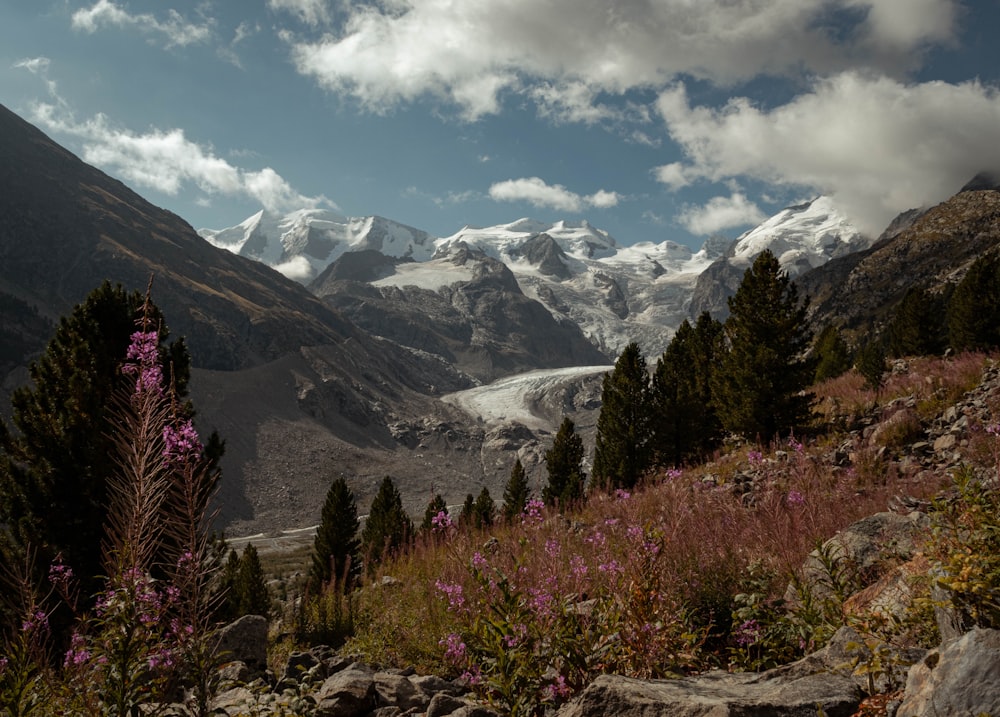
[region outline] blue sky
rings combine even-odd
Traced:
[[[710,233],[737,234],[787,205],[824,192],[859,226],[876,235],[899,211],[944,200],[980,169],[1000,170],[1000,2],[946,0],[303,0],[6,0],[0,7],[0,101],[88,161],[199,227],[229,227],[259,210],[327,206],[352,217],[379,214],[444,237],[468,224],[485,226],[529,216],[545,221],[586,219],[624,243],[672,240],[697,248]]]

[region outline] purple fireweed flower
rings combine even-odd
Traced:
[[[74,577],[72,568],[62,563],[61,555],[57,557],[55,562],[50,566],[48,576],[49,581],[56,587],[64,591]]]
[[[548,557],[553,558],[558,558],[561,553],[561,546],[557,539],[548,539],[545,544],[545,552]]]
[[[578,555],[573,555],[570,559],[570,569],[573,576],[579,580],[586,578],[588,571],[588,567],[582,557]]]
[[[44,631],[48,631],[49,627],[48,616],[43,610],[37,610],[22,622],[21,628],[23,632]]]
[[[628,491],[620,488],[616,489],[614,494],[616,498],[620,501],[626,501],[631,497],[631,493]]]
[[[163,438],[164,442],[163,457],[167,463],[172,463],[176,464],[185,463],[199,455],[202,449],[199,437],[190,419],[175,425],[166,425],[163,429]]]
[[[763,456],[762,451],[752,450],[748,452],[747,457],[750,464],[755,465],[761,463],[763,460]]]
[[[467,648],[460,635],[456,633],[451,633],[443,639],[439,641],[439,645],[446,648],[444,658],[454,664],[458,664],[464,661]]]
[[[598,570],[604,573],[613,575],[618,574],[624,574],[624,567],[616,560],[613,559],[609,561],[598,565]]]
[[[435,532],[446,532],[453,527],[454,523],[451,517],[447,512],[442,510],[432,517],[431,521],[432,531]]]
[[[462,585],[457,584],[446,583],[440,580],[436,580],[435,585],[437,589],[444,593],[448,600],[449,605],[449,609],[456,610],[463,608],[465,604],[465,600]]]
[[[556,676],[555,680],[544,688],[545,698],[549,700],[556,700],[567,697],[571,694],[571,688],[566,684],[565,677],[561,674]]]
[[[542,522],[543,518],[542,511],[544,508],[544,502],[534,498],[528,501],[522,514],[522,524],[537,524]]]
[[[749,619],[742,623],[735,632],[735,640],[737,645],[743,647],[747,647],[757,643],[761,637],[762,633],[762,629],[756,619]]]
[[[682,471],[676,468],[672,468],[665,471],[665,477],[669,480],[676,480],[682,476]]]
[[[790,436],[788,440],[788,445],[797,453],[801,453],[803,450],[803,444],[795,440],[794,436]]]
[[[991,435],[996,436],[1000,435],[1000,424],[991,424],[985,428],[987,433]]]
[[[149,332],[138,331],[131,334],[131,342],[127,350],[126,361],[122,368],[123,373],[137,377],[135,391],[139,393],[150,391],[161,395],[163,388],[163,376],[160,364],[158,351],[159,337],[157,332],[153,331]]]
[[[603,523],[607,526],[614,526],[618,524],[619,523],[619,519],[615,518],[606,518]]]
[[[788,504],[795,507],[802,506],[805,502],[805,498],[803,494],[796,490],[790,490],[786,498]]]
[[[554,600],[551,594],[543,590],[534,588],[529,590],[531,597],[529,604],[533,611],[539,616],[543,618],[550,618],[554,616],[553,605]]]
[[[472,565],[476,568],[481,570],[488,567],[488,562],[484,556],[478,551],[476,551],[473,556],[471,560]]]
[[[86,649],[80,649],[78,650],[70,648],[65,655],[63,665],[65,667],[76,666],[84,664],[91,658],[91,652]]]

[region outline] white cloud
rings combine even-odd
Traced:
[[[285,10],[297,15],[303,22],[315,26],[327,23],[330,18],[327,6],[326,0],[267,0],[267,6],[273,10]]]
[[[507,180],[493,184],[489,189],[489,196],[496,201],[525,201],[536,207],[549,208],[570,212],[580,212],[584,207],[605,208],[616,206],[622,198],[618,193],[601,189],[590,196],[582,196],[569,190],[561,184],[551,185],[536,177]]]
[[[331,91],[352,96],[370,110],[383,113],[398,104],[429,95],[457,105],[468,120],[498,111],[504,94],[522,93],[536,101],[542,113],[563,120],[594,122],[618,111],[595,101],[598,93],[619,94],[629,90],[664,86],[683,73],[718,84],[729,84],[764,74],[821,75],[862,67],[896,74],[919,63],[923,48],[950,41],[955,36],[957,0],[750,0],[739,2],[676,0],[617,0],[613,3],[575,0],[472,2],[465,0],[393,0],[385,2],[344,4],[344,21],[331,33],[309,40],[285,32],[297,69]],[[305,18],[319,17],[318,0],[271,0],[272,4],[293,8]]]
[[[811,91],[769,111],[758,108],[744,98],[733,99],[724,108],[691,107],[683,84],[662,93],[657,104],[672,139],[680,145],[688,161],[669,170],[660,167],[660,180],[674,187],[680,184],[674,177],[720,181],[735,177],[751,177],[775,185],[807,187],[836,197],[838,205],[864,230],[877,235],[899,211],[940,201],[954,193],[979,170],[1000,167],[1000,90],[975,82],[906,84],[892,79],[847,72],[817,82]]]
[[[676,190],[689,185],[691,181],[684,166],[681,162],[674,162],[669,164],[656,167],[653,171],[657,181],[667,185],[672,190]]]
[[[251,197],[267,209],[275,212],[333,204],[324,197],[308,197],[296,191],[272,169],[244,170],[215,155],[211,148],[200,145],[187,139],[182,129],[154,130],[141,134],[113,126],[105,115],[99,114],[88,120],[79,122],[61,105],[37,102],[31,109],[31,120],[50,129],[82,139],[82,155],[85,160],[138,185],[174,195],[187,185],[192,185],[209,195],[216,194]]]
[[[742,193],[735,192],[728,197],[720,196],[713,197],[704,206],[686,206],[678,216],[678,222],[694,235],[710,235],[725,229],[759,224],[767,218],[763,211]]]
[[[287,278],[301,282],[307,281],[314,277],[315,273],[307,258],[300,255],[291,258],[289,261],[277,264],[272,267]]]
[[[132,14],[122,7],[109,0],[98,0],[91,8],[80,9],[73,13],[71,21],[73,29],[93,33],[105,26],[115,26],[121,28],[133,28],[145,33],[163,35],[167,41],[167,47],[188,45],[208,42],[212,36],[211,23],[195,24],[188,22],[175,9],[168,9],[166,20],[161,20],[149,13]]]

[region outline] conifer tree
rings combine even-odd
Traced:
[[[248,543],[244,550],[240,560],[236,581],[236,590],[239,600],[238,611],[240,615],[256,615],[269,616],[271,602],[258,552],[252,543]]]
[[[475,526],[480,529],[489,527],[493,525],[496,517],[496,510],[493,498],[491,496],[488,489],[484,486],[478,496],[474,504],[473,511]]]
[[[448,509],[444,499],[440,494],[436,494],[427,505],[420,530],[422,534],[427,534],[433,531],[435,527],[433,522],[435,517],[442,513],[448,516]]]
[[[885,347],[888,355],[895,357],[932,355],[942,352],[944,347],[944,308],[941,302],[925,290],[915,287],[910,287],[896,307],[886,330],[886,340]]]
[[[563,509],[583,499],[585,478],[583,467],[584,450],[582,439],[575,433],[575,425],[571,419],[564,417],[551,448],[545,454],[544,458],[548,473],[548,485],[543,489],[542,498],[546,505]]]
[[[13,431],[0,420],[0,553],[6,563],[21,563],[29,545],[36,552],[35,567],[43,572],[58,554],[80,579],[82,596],[92,595],[98,584],[96,577],[103,572],[101,547],[108,506],[108,479],[117,469],[111,424],[113,398],[128,386],[120,371],[146,300],[143,295],[106,282],[89,294],[59,325],[44,354],[29,368],[33,384],[16,390],[11,398]],[[147,317],[160,335],[160,363],[171,371],[165,378],[182,402],[186,394],[190,363],[183,339],[167,344],[168,332],[159,309],[150,303]],[[204,452],[212,461],[213,476],[223,444],[213,435]],[[189,403],[180,408],[189,417],[194,414]]]
[[[530,491],[524,468],[519,458],[517,458],[514,465],[504,490],[501,514],[504,520],[510,521],[523,512],[529,498]]]
[[[864,379],[866,387],[876,392],[876,401],[885,381],[885,375],[887,370],[886,356],[882,341],[875,339],[861,347],[856,358],[855,367]]]
[[[633,342],[626,346],[616,362],[613,372],[605,375],[602,390],[602,405],[598,420],[592,482],[595,489],[611,490],[618,487],[632,488],[652,464],[652,416],[650,400],[650,377],[638,344]]]
[[[728,349],[722,356],[718,370],[713,372],[712,391],[722,425],[728,431],[765,442],[786,431],[791,431],[808,423],[812,417],[813,395],[806,392],[814,374],[814,362],[805,355],[812,339],[806,323],[807,301],[800,301],[796,286],[782,269],[774,254],[765,249],[747,271],[735,295],[728,300],[730,315],[723,326]]]
[[[651,447],[653,459],[661,465],[677,465],[703,454],[718,442],[720,430],[720,424],[713,405],[711,391],[711,371],[721,347],[722,324],[705,312],[699,317],[695,328],[685,319],[658,362],[653,376],[650,397],[652,430]]]
[[[850,350],[839,329],[833,325],[828,325],[820,334],[816,341],[814,351],[816,358],[816,367],[814,375],[814,381],[818,382],[837,377],[849,370],[852,365]]]
[[[318,594],[326,584],[336,580],[344,592],[349,591],[360,573],[360,542],[358,538],[359,523],[355,498],[345,479],[340,477],[333,481],[328,491],[321,514],[321,520],[315,537],[309,581],[310,594]]]
[[[462,508],[459,517],[458,525],[462,528],[466,528],[474,527],[476,523],[475,518],[475,497],[469,492],[464,499]]]
[[[947,327],[949,344],[954,351],[975,350],[987,350],[1000,346],[1000,257],[993,255],[985,255],[973,262],[965,276],[955,289],[949,301],[947,312]]]
[[[221,621],[230,622],[239,617],[240,599],[238,588],[238,581],[240,562],[240,557],[235,549],[231,549],[223,569],[219,585],[219,593],[221,597],[219,604],[218,617]]]
[[[362,550],[370,574],[385,557],[407,548],[412,538],[414,530],[412,521],[404,510],[401,497],[391,477],[385,476],[374,499],[362,532],[361,539]]]

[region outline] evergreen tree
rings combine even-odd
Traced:
[[[973,350],[988,350],[1000,346],[1000,259],[995,255],[985,255],[973,262],[965,276],[955,289],[948,304],[947,315],[947,327],[950,346],[956,351]]]
[[[238,597],[238,609],[239,615],[256,615],[269,616],[271,602],[258,552],[252,543],[248,543],[243,552],[239,565],[236,581],[236,593]]]
[[[768,442],[780,433],[803,426],[811,419],[813,395],[806,392],[814,374],[814,361],[805,357],[811,338],[806,322],[807,301],[800,302],[795,284],[789,280],[773,253],[764,250],[747,271],[735,295],[728,300],[730,315],[723,327],[728,347],[713,375],[712,392],[722,425],[727,431]]]
[[[929,292],[912,286],[907,291],[895,310],[886,330],[886,348],[888,355],[895,357],[928,355],[942,353],[944,346],[944,307]]]
[[[876,400],[884,384],[887,367],[885,352],[881,341],[875,339],[864,345],[858,352],[856,359],[855,367],[865,380],[865,385],[876,393]]]
[[[496,517],[496,510],[494,501],[485,485],[481,491],[476,500],[473,507],[474,523],[476,527],[481,529],[489,527],[493,525]]]
[[[108,507],[107,478],[117,470],[111,421],[115,395],[127,391],[129,384],[120,371],[145,303],[145,296],[105,282],[86,297],[59,325],[44,354],[30,366],[32,385],[17,389],[11,397],[13,430],[0,421],[0,552],[7,564],[22,564],[28,547],[36,553],[35,568],[43,572],[58,554],[80,579],[84,600],[95,592],[102,569],[102,542]],[[169,334],[159,310],[150,304],[148,317],[160,335],[160,362],[171,370],[168,378],[182,401],[186,394],[190,362],[183,340],[166,343]],[[221,441],[213,435],[205,451],[215,466],[222,451]],[[189,403],[181,407],[188,416],[194,415]]]
[[[816,341],[814,352],[816,359],[816,367],[814,375],[814,381],[818,382],[837,377],[848,371],[852,365],[850,350],[840,331],[836,326],[830,325],[823,330]]]
[[[610,374],[605,374],[602,390],[602,405],[598,420],[593,472],[593,487],[608,490],[618,487],[632,488],[652,464],[652,415],[650,401],[650,377],[638,344],[633,342],[626,346]]]
[[[521,514],[524,510],[529,498],[530,490],[523,466],[519,458],[516,458],[510,477],[505,487],[503,497],[503,504],[501,510],[501,514],[504,520],[510,521]]]
[[[722,324],[705,312],[699,318],[694,328],[685,319],[658,362],[653,376],[651,390],[651,413],[652,429],[651,448],[654,460],[661,465],[679,465],[688,460],[702,455],[718,442],[721,427],[713,405],[711,393],[711,371],[721,347]]]
[[[469,492],[465,498],[459,517],[459,526],[464,529],[475,526],[475,497]]]
[[[321,520],[315,537],[309,581],[310,594],[318,594],[324,585],[336,580],[345,592],[349,591],[360,572],[360,542],[358,538],[359,523],[355,498],[344,478],[336,478],[329,488],[321,514]]]
[[[240,562],[240,557],[235,549],[231,549],[223,569],[219,585],[220,598],[218,619],[225,622],[231,622],[239,617],[240,598],[238,590],[238,581]]]
[[[542,498],[546,505],[565,509],[583,498],[585,478],[583,467],[584,450],[582,439],[575,433],[575,425],[571,419],[564,417],[551,448],[545,454],[544,458],[548,473],[548,485],[543,489]]]
[[[361,535],[362,550],[370,573],[386,557],[407,548],[413,536],[414,528],[411,520],[404,510],[401,497],[391,478],[387,475],[383,480],[374,499]]]
[[[448,509],[445,501],[440,494],[436,494],[427,505],[424,516],[420,529],[421,533],[426,534],[431,533],[435,527],[433,521],[436,516],[442,513],[448,516]]]

